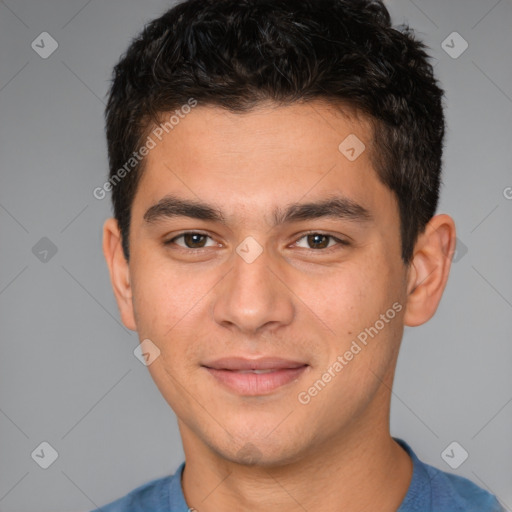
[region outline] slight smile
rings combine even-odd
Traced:
[[[305,373],[309,365],[302,362],[286,360],[281,358],[269,357],[257,359],[251,359],[239,357],[227,357],[202,365],[216,380],[229,389],[240,395],[251,396],[266,395],[285,385],[297,380]]]

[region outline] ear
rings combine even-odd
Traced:
[[[116,219],[110,218],[104,223],[103,230],[103,251],[109,270],[111,282],[120,313],[123,324],[129,329],[136,331],[136,326],[132,300],[132,290],[130,280],[130,274],[129,265],[124,256],[121,243],[122,237]]]
[[[448,279],[456,243],[456,234],[455,223],[451,217],[445,214],[441,214],[433,217],[427,225],[424,231],[419,237],[415,245],[413,257],[410,265],[407,280],[407,297],[404,323],[408,326],[418,326],[428,321],[435,313],[439,304]]]

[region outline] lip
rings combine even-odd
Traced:
[[[255,359],[249,359],[237,357],[228,357],[205,363],[203,366],[220,384],[240,395],[253,396],[269,394],[281,387],[299,379],[309,366],[305,363],[276,357]],[[254,373],[250,370],[267,371],[263,373]]]
[[[204,363],[203,366],[214,369],[221,370],[256,370],[279,369],[294,369],[305,365],[307,363],[276,357],[265,357],[254,359],[239,357],[225,357],[213,361]]]

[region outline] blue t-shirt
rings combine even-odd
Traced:
[[[494,496],[479,487],[466,478],[445,472],[424,463],[419,460],[407,443],[399,439],[395,439],[406,451],[410,456],[413,462],[413,475],[407,494],[397,512],[505,512]],[[181,486],[181,475],[186,462],[182,462],[174,475],[152,480],[135,489],[125,496],[99,509],[103,512],[189,512],[189,508],[185,500]]]

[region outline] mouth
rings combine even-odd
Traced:
[[[221,359],[202,365],[215,380],[225,388],[239,395],[250,396],[266,395],[299,379],[310,366],[305,363],[277,358],[250,359],[234,357]]]

